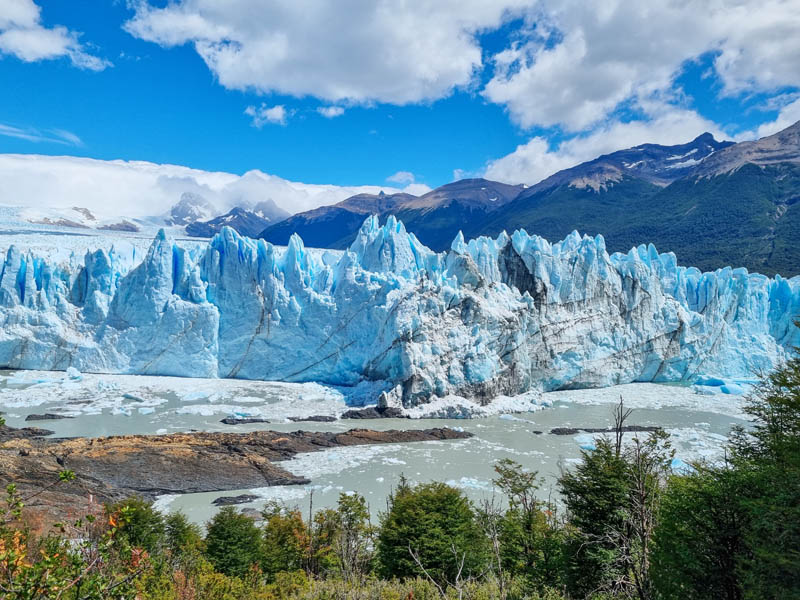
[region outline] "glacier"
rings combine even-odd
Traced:
[[[206,244],[180,244],[160,230],[146,253],[121,243],[57,261],[36,250],[9,246],[0,271],[0,367],[14,369],[65,370],[71,367],[85,372],[315,382],[361,391],[407,409],[454,396],[486,404],[494,398],[544,391],[600,387],[633,382],[687,382],[705,378],[752,378],[781,362],[800,341],[800,333],[792,321],[800,312],[800,279],[771,278],[731,267],[705,273],[678,264],[674,253],[658,253],[652,244],[609,256],[603,238],[572,234],[557,244],[523,231],[466,241],[459,233],[448,252],[433,253],[392,216],[381,226],[376,215],[366,218],[352,246],[345,252],[311,250],[295,234],[285,248],[246,238],[227,227]]]

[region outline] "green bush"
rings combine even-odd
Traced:
[[[470,502],[461,491],[439,482],[409,486],[405,480],[401,480],[400,485],[390,497],[388,511],[382,516],[381,527],[377,543],[377,551],[381,574],[386,577],[409,577],[428,576],[440,585],[455,584],[457,579],[462,580],[479,575],[488,566],[487,541],[477,523],[475,513]]]
[[[261,532],[252,519],[240,513],[232,506],[222,508],[207,525],[207,532],[205,540],[208,559],[217,571],[225,575],[243,576],[254,566],[260,565],[262,537]]]
[[[109,506],[106,509],[108,515],[115,515],[119,523],[117,538],[118,543],[126,544],[133,548],[140,548],[151,554],[157,554],[162,551],[165,541],[165,531],[164,518],[160,513],[153,509],[151,503],[138,497],[133,497]]]
[[[498,477],[492,482],[507,496],[509,507],[500,517],[497,529],[500,556],[502,567],[507,574],[527,580],[529,588],[541,591],[553,587],[558,587],[562,584],[565,558],[565,529],[558,519],[555,504],[543,502],[535,496],[540,487],[536,472],[526,472],[519,463],[506,459],[498,462],[495,467]]]
[[[309,528],[298,509],[287,509],[276,503],[270,503],[264,510],[265,523],[263,527],[261,559],[261,564],[264,571],[271,579],[278,573],[304,570],[309,567],[311,541]]]

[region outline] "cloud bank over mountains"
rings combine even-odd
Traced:
[[[334,203],[359,193],[397,192],[401,190],[392,187],[319,185],[294,182],[255,170],[241,176],[229,173],[204,171],[181,166],[157,164],[141,161],[108,161],[62,156],[0,154],[0,204],[36,207],[85,207],[99,215],[139,217],[163,215],[186,193],[200,195],[222,212],[236,205],[252,205],[270,198],[291,214]]]

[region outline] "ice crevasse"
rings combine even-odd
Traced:
[[[443,254],[427,249],[392,216],[381,226],[376,216],[367,217],[349,251],[309,251],[295,235],[285,248],[243,237],[228,227],[203,246],[182,247],[160,232],[143,258],[108,247],[57,264],[13,246],[7,251],[0,275],[0,366],[7,368],[62,370],[73,367],[86,372],[240,378],[355,386],[368,381],[408,408],[450,394],[486,403],[498,395],[515,395],[529,391],[601,386],[638,381],[693,381],[700,377],[752,377],[782,361],[800,341],[793,319],[800,313],[800,279],[771,278],[730,267],[707,273],[678,265],[674,253],[659,254],[652,245],[609,256],[603,238],[572,234],[557,244],[522,231],[466,241],[460,234]]]

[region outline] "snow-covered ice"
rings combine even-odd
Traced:
[[[48,411],[68,416],[99,415],[105,411],[121,416],[170,412],[177,415],[224,416],[231,415],[259,417],[280,422],[289,417],[301,418],[319,414],[338,416],[347,409],[343,394],[336,389],[313,383],[297,384],[293,383],[185,378],[173,377],[80,373],[73,368],[68,372],[20,371],[0,374],[0,409],[28,409],[48,404]]]
[[[744,396],[733,396],[715,392],[705,393],[706,386],[691,386],[644,383],[636,383],[591,390],[569,390],[550,392],[543,395],[544,401],[552,403],[559,402],[589,405],[596,404],[617,404],[621,396],[627,408],[640,409],[680,408],[693,411],[714,413],[727,415],[741,419],[747,418],[742,409],[745,400]]]

